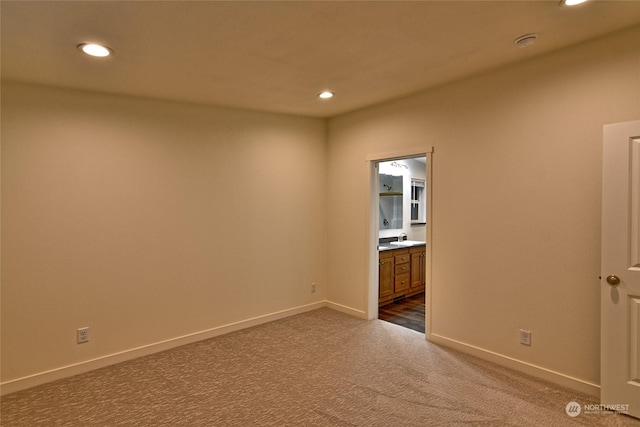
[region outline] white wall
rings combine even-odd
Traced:
[[[329,240],[339,236],[353,243],[351,252],[329,253],[328,271],[329,299],[365,311],[367,296],[369,164],[365,160],[377,154],[406,150],[425,151],[433,145],[432,291],[431,338],[478,354],[491,355],[524,368],[533,365],[533,371],[594,393],[599,383],[599,306],[601,149],[603,124],[640,118],[640,27],[598,40],[392,102],[329,120],[328,176],[329,182]],[[532,347],[519,345],[518,329],[532,330]]]
[[[2,380],[5,384],[63,368],[262,316],[307,306],[326,299],[325,263],[326,206],[325,165],[325,120],[321,120],[97,94],[10,83],[2,84]],[[77,346],[75,330],[86,325],[91,328],[91,342]],[[312,281],[319,286],[315,295],[309,290]]]

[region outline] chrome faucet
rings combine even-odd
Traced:
[[[407,234],[403,232],[404,233],[401,233],[398,237],[398,242],[402,242],[407,236]]]

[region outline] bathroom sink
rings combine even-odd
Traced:
[[[401,242],[389,242],[390,245],[403,247],[404,246],[409,246],[422,245],[426,243],[427,242],[421,241],[405,240]]]

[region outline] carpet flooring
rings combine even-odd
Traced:
[[[582,414],[570,419],[564,408],[573,400],[582,405],[596,402],[593,398],[427,342],[423,334],[380,320],[366,321],[324,308],[188,345],[4,396],[1,401],[0,420],[2,427],[25,426],[392,426],[495,426],[640,425],[640,420],[612,413]]]

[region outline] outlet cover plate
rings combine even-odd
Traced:
[[[77,329],[77,342],[78,344],[85,343],[89,341],[89,327],[85,327]]]

